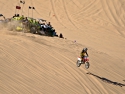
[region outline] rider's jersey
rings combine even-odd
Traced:
[[[82,57],[88,56],[87,52],[81,52],[80,56],[81,54],[81,58]]]
[[[85,52],[81,52],[81,57],[87,56],[86,55],[86,53]]]

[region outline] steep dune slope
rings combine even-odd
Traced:
[[[119,65],[116,66],[110,63],[120,62],[122,62],[121,61],[108,56],[104,53],[97,52],[92,49],[90,49],[89,53],[94,56],[90,56],[91,59],[90,62],[92,62],[89,70],[85,70],[83,65],[79,68],[76,67],[76,58],[80,49],[83,45],[79,44],[75,44],[71,41],[58,39],[59,38],[50,38],[42,37],[37,35],[7,32],[5,36],[5,34],[1,35],[3,38],[1,38],[0,43],[0,50],[1,54],[0,58],[0,65],[1,89],[1,93],[3,94],[14,93],[14,94],[19,93],[26,93],[51,94],[52,92],[56,94],[61,93],[70,93],[74,94],[78,93],[83,94],[81,93],[97,94],[95,93],[103,94],[118,93],[123,93],[125,89],[124,87],[125,85],[122,80],[123,80],[125,76],[123,71],[125,66],[122,67]],[[108,65],[103,62],[103,58],[107,58],[107,63],[109,63]],[[117,70],[120,68],[122,70]],[[124,86],[122,87],[119,86]]]
[[[60,39],[56,37],[53,38],[26,33],[18,32],[7,31],[6,29],[0,29],[0,40],[0,94],[18,94],[16,93],[24,94],[72,94],[124,94],[125,90],[125,57],[125,49],[125,11],[124,0],[87,0],[26,0],[24,6],[18,2],[21,0],[0,0],[0,4],[1,12],[5,17],[12,17],[15,13],[19,13],[22,15],[28,16],[36,18],[42,18],[47,20],[51,22],[53,26],[56,30],[58,34],[62,32],[67,39]],[[83,47],[88,47],[88,51],[90,60],[90,67],[87,71],[82,64],[80,68],[76,67],[76,61],[79,54]],[[24,10],[15,10],[15,5],[20,5]],[[35,7],[32,14],[32,9],[28,10],[29,5]],[[76,42],[73,41],[76,40]]]

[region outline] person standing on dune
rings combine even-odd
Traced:
[[[26,16],[25,19],[24,17],[22,22],[23,24],[23,32],[28,32],[28,24],[29,22]]]

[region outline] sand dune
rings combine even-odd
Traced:
[[[125,51],[125,19],[124,0],[76,0],[30,0],[26,0],[24,6],[18,2],[21,0],[0,0],[0,5],[1,13],[7,18],[12,17],[15,13],[36,18],[42,18],[50,21],[57,32],[57,34],[62,33],[66,39],[61,39],[57,37],[49,37],[26,33],[9,31],[5,28],[0,28],[0,90],[0,94],[125,94],[125,88]],[[76,61],[83,47],[88,47],[88,50],[90,62],[90,68],[86,70],[82,64],[80,68],[76,67]],[[24,10],[15,10],[15,5],[20,5]],[[36,7],[32,15],[32,10],[28,10],[28,6]],[[1,16],[0,19],[4,19]]]

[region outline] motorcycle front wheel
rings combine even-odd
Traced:
[[[80,67],[81,63],[81,61],[77,60],[77,64],[76,62],[77,67]]]

